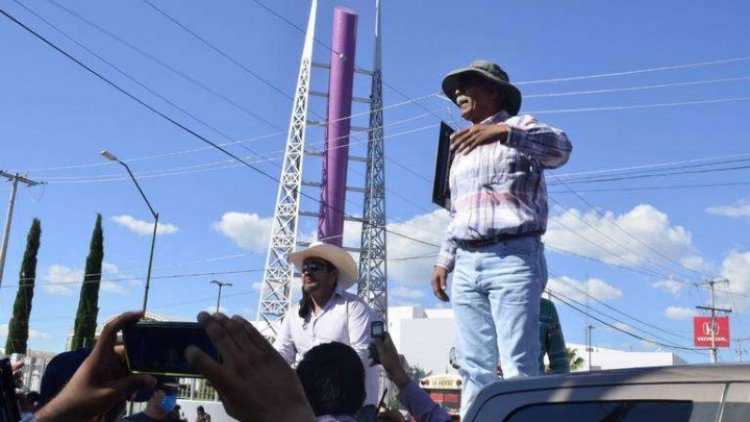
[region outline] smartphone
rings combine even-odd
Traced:
[[[383,339],[385,331],[385,326],[383,321],[372,321],[370,330],[371,338],[374,339]],[[377,349],[374,343],[371,343],[368,347],[370,358],[376,365],[381,363]]]
[[[374,338],[381,338],[381,340],[384,336],[385,330],[385,326],[383,322],[384,321],[373,321],[371,324],[371,337]]]
[[[203,376],[190,366],[185,357],[185,349],[192,344],[217,361],[221,361],[217,350],[204,331],[197,323],[183,322],[148,322],[142,321],[127,326],[123,331],[123,337],[128,367],[132,373],[185,377],[201,378]]]

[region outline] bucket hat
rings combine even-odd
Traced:
[[[520,90],[510,83],[507,73],[498,65],[486,60],[475,60],[469,66],[456,69],[450,72],[443,78],[442,85],[443,91],[448,98],[455,103],[456,99],[455,92],[461,77],[467,74],[475,74],[496,85],[503,92],[504,108],[511,115],[517,115],[521,107],[522,97]]]

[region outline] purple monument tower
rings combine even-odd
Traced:
[[[357,23],[357,15],[353,10],[337,6],[334,10],[332,48],[329,79],[328,100],[328,108],[325,151],[323,159],[323,171],[321,189],[321,202],[318,235],[318,239],[326,243],[342,246],[349,149],[349,138],[351,122],[349,117],[351,114]]]

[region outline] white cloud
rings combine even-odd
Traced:
[[[670,306],[665,309],[664,314],[667,318],[674,320],[687,320],[693,318],[697,314],[695,309],[683,307]]]
[[[731,251],[724,260],[721,265],[721,275],[729,281],[728,287],[717,286],[717,291],[721,292],[727,290],[732,293],[737,293],[741,295],[750,295],[750,252]],[[738,311],[742,312],[748,309],[748,298],[743,296],[738,298],[724,298],[724,302],[730,302],[733,307]]]
[[[55,264],[48,267],[46,274],[42,277],[43,281],[42,286],[47,293],[68,296],[79,291],[84,275],[84,270],[80,268],[71,268],[63,265]],[[102,262],[102,280],[100,283],[100,290],[108,292],[122,294],[127,292],[122,286],[120,279],[131,278],[125,274],[121,273],[116,265],[106,262]],[[107,280],[107,278],[118,279],[118,281]],[[132,286],[135,280],[131,280]]]
[[[549,278],[547,287],[553,293],[557,293],[580,302],[585,302],[587,299],[587,294],[596,299],[603,301],[613,300],[621,298],[623,294],[621,290],[597,278],[592,278],[584,282],[580,282],[566,276],[556,278]]]
[[[550,219],[549,227],[544,239],[549,246],[558,248],[602,260],[607,263],[631,267],[644,266],[655,267],[648,260],[656,261],[665,266],[680,270],[678,266],[660,257],[654,250],[674,261],[694,270],[708,270],[708,265],[702,258],[693,244],[691,233],[681,226],[672,224],[667,215],[650,205],[643,204],[620,216],[606,211],[605,218],[592,211],[585,213],[572,209],[554,217],[557,221]],[[660,272],[669,272],[663,268],[654,267]],[[604,251],[592,243],[602,246]],[[591,243],[580,238],[590,239]],[[611,221],[617,222],[616,227]]]
[[[273,218],[262,218],[256,213],[227,212],[222,217],[221,221],[212,224],[212,228],[232,240],[241,248],[252,250],[262,250],[268,247],[269,240],[273,222]]]
[[[152,222],[135,219],[134,217],[127,215],[118,215],[111,218],[112,221],[120,225],[141,236],[152,235],[154,226]],[[179,230],[177,226],[170,224],[158,223],[157,228],[157,235],[173,234]]]
[[[682,282],[671,280],[664,280],[652,284],[652,287],[655,288],[661,289],[673,295],[674,296],[678,296],[679,294],[686,285]]]
[[[53,337],[50,334],[33,329],[29,329],[28,338],[32,340],[36,340],[45,341],[52,340]],[[8,324],[2,324],[0,327],[0,336],[4,341],[7,337],[8,331]]]
[[[47,293],[59,295],[70,295],[78,289],[83,279],[84,271],[81,269],[74,269],[61,265],[54,264],[48,267],[46,275],[42,277],[44,282],[42,286]]]
[[[728,206],[713,206],[706,209],[705,211],[709,214],[734,218],[750,217],[750,199],[742,199],[734,205]]]
[[[438,250],[433,246],[425,245],[392,233],[388,233],[387,255],[389,260],[388,265],[388,276],[390,280],[402,285],[429,285]],[[440,245],[442,241],[449,222],[449,216],[447,211],[440,209],[428,214],[418,215],[404,222],[398,223],[392,223],[388,225],[389,230],[432,244]],[[402,259],[418,257],[414,259]]]
[[[404,286],[396,286],[389,289],[389,298],[406,299],[419,299],[424,297],[424,292],[420,290],[416,289],[409,288]]]
[[[633,328],[628,324],[620,322],[615,322],[613,325],[616,329],[628,332],[632,332],[633,330]]]

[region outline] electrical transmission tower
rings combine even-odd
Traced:
[[[286,258],[296,247],[308,244],[297,239],[300,216],[321,218],[322,213],[300,211],[300,195],[303,186],[319,187],[323,184],[303,181],[302,174],[304,154],[319,156],[323,154],[305,150],[305,137],[308,109],[308,100],[310,95],[327,97],[327,94],[310,91],[311,70],[314,66],[331,70],[331,66],[313,63],[312,59],[317,9],[317,0],[313,0],[307,27],[284,159],[277,198],[258,312],[258,320],[263,321],[262,332],[266,337],[275,337],[279,324],[290,308],[291,292],[290,288],[295,275],[294,267]],[[341,213],[346,220],[362,221],[361,248],[343,248],[349,251],[360,253],[358,293],[376,312],[377,318],[385,322],[387,314],[387,297],[385,183],[383,136],[381,44],[380,39],[380,1],[376,0],[375,51],[372,71],[356,71],[371,75],[371,98],[367,101],[370,105],[368,139],[367,167],[365,189],[347,187],[347,190],[365,192],[362,219],[348,217],[341,208],[332,210]]]
[[[295,251],[299,218],[303,158],[309,96],[311,67],[317,8],[317,0],[312,0],[311,9],[303,49],[284,158],[277,197],[258,312],[258,319],[265,322],[261,332],[268,337],[275,337],[278,323],[282,320],[290,305],[290,288],[294,273],[292,264],[287,261],[287,255]]]
[[[368,149],[366,179],[361,237],[361,249],[359,270],[358,293],[374,310],[378,319],[387,322],[387,270],[386,237],[385,180],[385,161],[383,135],[382,67],[381,52],[381,15],[380,0],[376,1],[375,45],[370,108],[370,121],[368,135]]]

